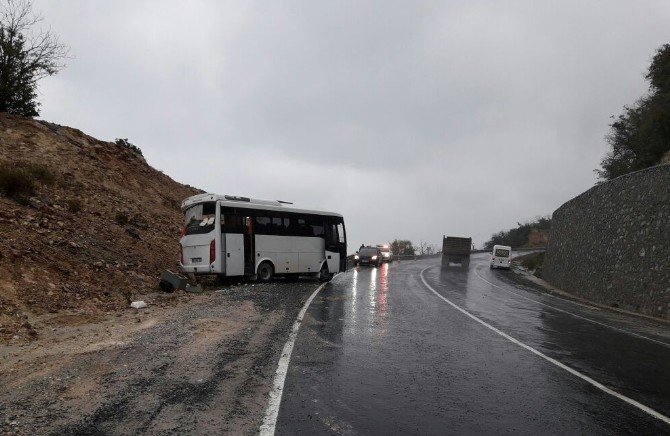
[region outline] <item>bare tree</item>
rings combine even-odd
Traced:
[[[37,116],[39,104],[37,100],[37,82],[41,79],[55,74],[65,67],[64,63],[69,53],[68,47],[60,43],[58,36],[47,30],[36,27],[43,20],[41,16],[33,12],[32,5],[29,0],[0,0],[0,112],[29,116]]]
[[[422,240],[420,240],[419,245],[419,254],[421,255],[425,255],[428,245],[428,243]]]

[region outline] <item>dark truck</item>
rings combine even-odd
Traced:
[[[448,267],[450,263],[459,263],[463,267],[468,267],[470,257],[472,242],[472,238],[448,236],[443,236],[442,261],[442,267]]]

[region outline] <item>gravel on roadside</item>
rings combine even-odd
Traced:
[[[0,354],[0,430],[10,434],[199,434],[222,433],[255,434],[262,418],[277,361],[292,324],[305,300],[319,284],[313,280],[298,280],[265,284],[244,282],[209,288],[201,294],[144,297],[149,305],[148,309],[133,309],[92,322],[47,328],[40,339],[27,345],[5,346]]]

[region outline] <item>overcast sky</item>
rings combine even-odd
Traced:
[[[123,137],[140,146],[148,162],[177,180],[212,192],[293,201],[296,205],[335,211],[344,214],[351,251],[363,242],[371,244],[401,238],[440,244],[442,234],[471,235],[478,247],[493,233],[539,215],[551,214],[558,206],[595,184],[594,172],[607,148],[605,138],[611,118],[647,91],[643,76],[655,49],[670,41],[670,1],[453,1],[449,2],[371,1],[137,1],[34,1],[49,27],[71,48],[72,59],[61,73],[40,83],[43,119],[78,128],[105,141]]]

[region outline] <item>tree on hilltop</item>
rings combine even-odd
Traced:
[[[395,239],[390,245],[390,249],[393,255],[414,255],[416,250],[411,241],[407,240],[401,240]]]
[[[611,149],[602,160],[600,169],[595,171],[601,180],[610,180],[623,174],[653,166],[659,163],[670,154],[670,44],[666,44],[658,48],[652,60],[645,78],[649,81],[649,93],[641,98],[632,106],[626,106],[623,113],[611,125],[611,130],[607,137]]]
[[[0,0],[0,112],[28,116],[37,116],[40,104],[37,100],[37,82],[45,77],[54,75],[62,69],[68,53],[68,48],[60,42],[58,37],[49,30],[35,29],[42,20],[41,16],[33,12],[32,5],[28,0]]]

